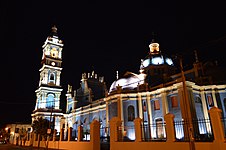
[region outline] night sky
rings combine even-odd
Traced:
[[[189,5],[184,4],[182,5],[169,3],[159,4],[147,4],[143,2],[138,3],[108,2],[103,2],[96,0],[79,2],[54,1],[20,2],[0,2],[0,57],[1,68],[0,81],[1,88],[0,107],[0,124],[19,122],[31,122],[31,114],[35,107],[35,102],[36,98],[35,91],[37,89],[39,80],[39,70],[41,66],[42,46],[47,37],[50,34],[52,25],[57,25],[59,38],[64,42],[62,70],[61,77],[61,84],[64,89],[61,98],[61,108],[64,112],[66,102],[65,95],[67,88],[67,84],[73,85],[73,89],[79,88],[81,73],[94,71],[100,76],[104,76],[108,88],[116,78],[116,71],[119,70],[119,76],[121,76],[127,71],[138,73],[141,59],[145,57],[149,51],[149,45],[153,37],[160,45],[160,50],[169,55],[182,54],[184,59],[185,68],[189,66],[194,60],[194,50],[197,50],[200,60],[204,61],[209,60],[217,60],[220,65],[226,66],[225,56],[226,44],[226,9],[219,7],[222,4],[207,4],[199,6],[193,4]]]

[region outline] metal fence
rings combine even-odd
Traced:
[[[100,130],[100,141],[103,142],[109,142],[110,140],[110,128],[108,127],[101,127]]]
[[[142,132],[142,141],[162,141],[162,142],[166,141],[166,138],[165,123],[163,122],[159,123],[153,124],[145,124],[141,126]]]
[[[87,129],[83,128],[83,134],[82,132],[83,138],[82,137],[83,141],[90,141],[90,129]]]
[[[193,119],[192,122],[192,126],[191,124],[190,126],[188,121],[174,121],[174,125],[176,138],[177,141],[185,141],[187,142],[192,140],[192,138],[197,142],[210,142],[214,140],[214,138],[212,130],[211,123],[209,119]]]
[[[221,118],[224,130],[224,136],[226,139],[226,118],[222,118],[222,120]]]
[[[135,130],[134,126],[122,126],[118,127],[117,133],[118,137],[118,141],[123,142],[133,142],[135,139]]]
[[[72,129],[72,132],[70,141],[77,141],[78,139],[78,130],[74,129]]]

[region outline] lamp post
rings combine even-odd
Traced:
[[[53,110],[53,106],[52,104],[50,116],[49,127],[47,130],[47,135],[48,133],[47,140],[46,149],[48,150],[49,139],[50,137],[51,132],[51,128],[52,114]]]
[[[183,96],[182,94],[183,106],[182,104],[183,108],[184,115],[185,119],[184,117],[185,123],[185,134],[188,134],[189,138],[189,146],[190,150],[195,150],[194,138],[193,135],[194,135],[192,119],[191,106],[192,106],[189,100],[188,93],[186,86],[186,82],[185,75],[183,69],[182,57],[180,55],[179,59],[181,75],[183,87]]]

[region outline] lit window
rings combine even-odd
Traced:
[[[133,121],[135,118],[134,106],[130,105],[128,108],[128,121]]]
[[[146,67],[150,64],[150,59],[147,59],[143,61],[143,66]]]
[[[163,58],[161,57],[156,57],[152,58],[152,64],[157,65],[165,63],[164,62]]]
[[[52,94],[48,94],[46,101],[46,108],[50,108],[54,107],[54,95]]]
[[[174,108],[178,107],[178,101],[176,96],[172,96],[171,98],[171,102],[172,108]]]
[[[165,60],[168,65],[173,65],[173,63],[171,59],[170,58],[166,58],[166,60]]]
[[[164,131],[163,120],[161,118],[157,118],[159,119],[156,119],[156,132],[157,138],[163,138],[164,136]]]
[[[160,105],[159,100],[155,100],[154,103],[154,110],[160,110]]]

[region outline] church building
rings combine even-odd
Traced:
[[[174,114],[176,121],[189,121],[203,119],[209,119],[208,109],[215,106],[222,109],[223,116],[226,116],[226,80],[220,80],[211,72],[209,68],[218,68],[217,65],[211,62],[199,62],[197,52],[194,53],[195,61],[190,69],[184,71],[182,62],[179,58],[180,69],[177,68],[172,58],[162,53],[160,49],[160,44],[153,39],[149,46],[150,50],[148,55],[141,59],[140,69],[138,73],[127,72],[121,77],[117,76],[116,80],[112,83],[109,89],[107,88],[103,77],[99,77],[94,71],[90,73],[83,73],[81,76],[81,87],[73,90],[72,86],[68,85],[68,89],[66,95],[66,113],[62,112],[59,105],[62,88],[60,84],[60,79],[62,56],[62,50],[63,46],[62,41],[57,37],[57,28],[53,26],[51,35],[46,40],[43,46],[42,68],[40,70],[40,80],[38,89],[36,91],[37,100],[35,109],[32,115],[33,120],[41,116],[51,120],[50,116],[54,115],[55,123],[55,128],[58,132],[63,130],[66,134],[68,126],[73,128],[72,136],[76,139],[78,126],[82,125],[84,130],[90,130],[89,124],[94,120],[99,120],[101,127],[101,136],[106,136],[109,132],[109,121],[114,117],[118,117],[122,122],[126,132],[126,136],[131,140],[135,140],[135,134],[133,129],[128,127],[134,126],[133,120],[138,117],[142,119],[144,126],[149,125],[143,132],[147,138],[155,138],[166,137],[164,126],[164,116],[169,113]],[[205,123],[205,127],[198,122],[191,127],[195,129],[196,134],[203,135],[207,135],[212,134],[210,129],[211,127],[209,123]],[[179,139],[185,138],[182,132],[176,132],[176,138]],[[151,124],[158,128],[150,126]]]

